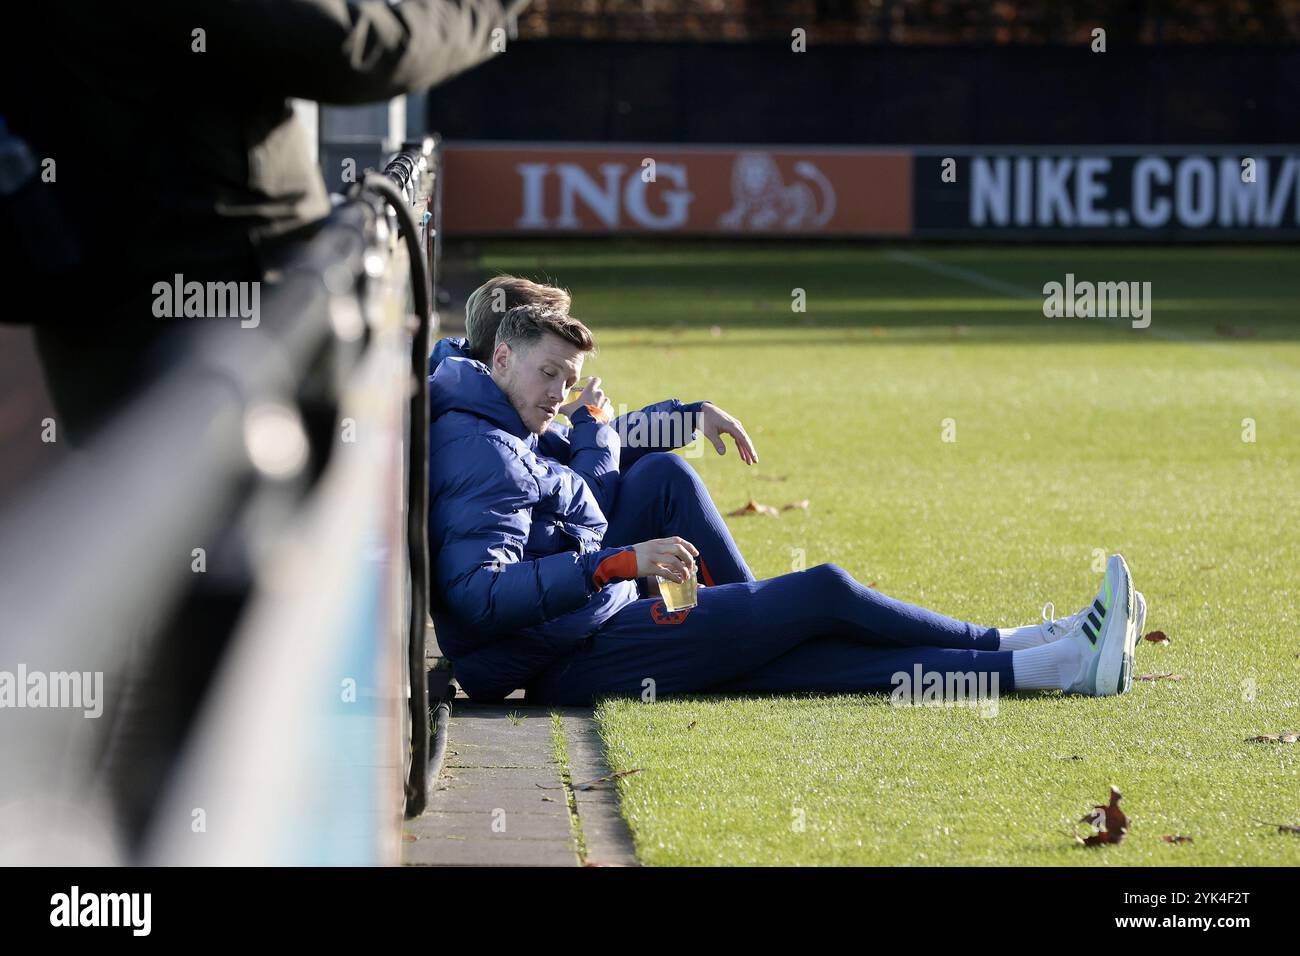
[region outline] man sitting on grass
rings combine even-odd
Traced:
[[[997,681],[999,689],[1059,689],[1093,695],[1123,694],[1130,687],[1135,641],[1146,611],[1121,555],[1111,557],[1097,598],[1075,615],[1028,626],[1004,629],[973,624],[886,596],[862,585],[836,564],[827,564],[761,581],[755,580],[700,479],[679,455],[648,453],[624,474],[620,469],[622,448],[603,408],[587,404],[573,413],[569,464],[538,454],[538,445],[595,344],[590,330],[566,313],[526,304],[508,310],[497,328],[489,365],[459,355],[442,359],[430,379],[430,538],[436,627],[462,687],[472,699],[492,702],[524,686],[532,703],[585,704],[600,696],[706,692],[889,691],[900,673],[959,674]],[[653,575],[679,582],[698,573],[703,582],[696,607],[667,613],[662,599],[642,597],[634,581]],[[606,515],[590,485],[617,485],[613,512]]]

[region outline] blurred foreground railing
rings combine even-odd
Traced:
[[[6,673],[63,682],[61,704],[70,700],[78,674],[84,703],[100,680],[102,713],[48,703],[0,707],[0,863],[361,864],[397,862],[402,813],[422,807],[429,731],[425,691],[427,356],[432,324],[432,270],[437,261],[438,151],[432,139],[398,154],[383,174],[369,174],[280,273],[264,281],[258,327],[212,319],[177,330],[168,372],[27,496],[0,513],[0,690]]]

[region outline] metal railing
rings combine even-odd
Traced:
[[[425,688],[427,362],[438,246],[438,149],[428,140],[399,152],[382,175],[370,173],[278,274],[265,279],[257,328],[215,319],[176,329],[171,368],[41,484],[0,514],[0,680],[7,673],[102,682],[101,716],[45,703],[0,707],[0,861],[29,863],[389,863],[398,861],[401,814],[419,811],[427,786],[428,706]]]

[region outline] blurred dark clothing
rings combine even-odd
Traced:
[[[495,0],[476,5],[478,29],[470,36],[459,0],[407,0],[393,7],[380,0],[50,0],[7,6],[0,35],[0,118],[29,146],[38,180],[9,175],[21,150],[0,150],[0,253],[7,294],[0,302],[0,321],[32,323],[62,437],[77,445],[166,366],[187,323],[238,319],[168,319],[154,315],[155,284],[263,281],[326,216],[331,205],[289,97],[346,105],[377,101],[437,83],[487,57],[492,28],[505,23]],[[133,845],[141,839],[178,747],[188,731],[238,613],[237,598],[204,576],[183,608],[163,628],[140,627],[107,702],[102,766],[124,832]],[[47,159],[54,161],[52,179],[39,178]]]
[[[322,180],[288,100],[292,97],[336,104],[360,104],[426,88],[490,56],[491,29],[506,22],[497,4],[475,5],[488,13],[470,40],[459,0],[407,0],[393,7],[379,0],[131,0],[54,0],[5,10],[0,111],[11,131],[27,141],[38,164],[54,159],[54,181],[38,183],[52,198],[60,232],[80,257],[73,268],[52,269],[56,256],[37,228],[10,223],[0,240],[5,272],[40,287],[35,306],[0,309],[0,321],[39,324],[39,344],[56,405],[73,417],[121,397],[142,370],[105,367],[111,362],[133,366],[168,323],[152,315],[153,285],[181,273],[186,281],[258,281],[282,240],[324,218],[331,207]]]

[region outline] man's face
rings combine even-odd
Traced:
[[[515,350],[505,343],[498,344],[492,356],[492,377],[506,395],[529,431],[540,435],[554,419],[555,413],[564,402],[567,393],[581,375],[584,352],[553,333],[547,332],[530,348]]]

